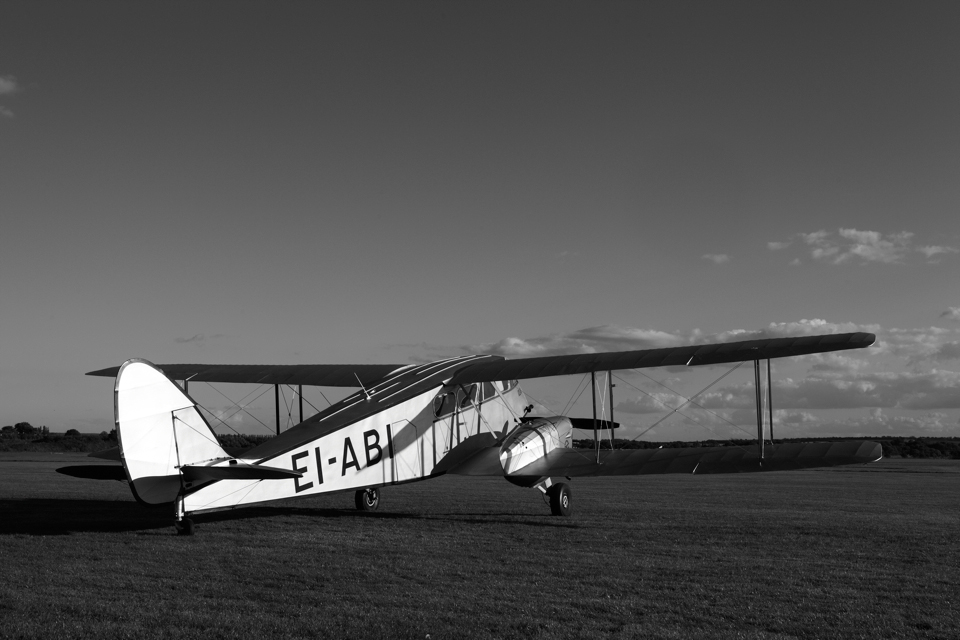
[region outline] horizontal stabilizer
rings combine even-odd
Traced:
[[[603,420],[594,420],[591,418],[569,418],[570,421],[574,429],[588,430],[599,429],[616,429],[620,427],[620,423]]]
[[[756,445],[744,446],[615,450],[599,450],[599,464],[596,451],[587,449],[555,449],[542,458],[512,473],[518,476],[564,476],[571,477],[683,473],[705,474],[792,470],[874,462],[882,457],[881,444],[869,441],[844,441],[838,442],[790,443],[765,446],[762,461]]]
[[[76,465],[56,469],[57,473],[77,478],[99,480],[104,480],[127,481],[126,474],[122,465]]]
[[[301,478],[304,474],[286,469],[241,463],[224,466],[211,466],[185,465],[180,468],[185,480],[189,482],[198,482],[218,480],[260,480]]]

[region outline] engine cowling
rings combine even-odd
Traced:
[[[573,426],[569,418],[562,416],[529,418],[504,440],[499,455],[502,466],[506,475],[518,474],[522,476],[522,469],[533,462],[545,456],[555,449],[571,447]]]

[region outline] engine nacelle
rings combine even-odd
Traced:
[[[504,472],[508,475],[522,471],[524,467],[541,458],[557,448],[569,448],[572,444],[572,424],[569,418],[562,416],[529,418],[504,440],[499,455]]]

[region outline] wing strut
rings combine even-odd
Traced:
[[[592,403],[593,415],[592,420],[594,441],[597,458],[597,465],[600,461],[600,441],[598,431],[598,426],[596,402],[597,388],[595,372],[591,372]],[[613,400],[612,394],[614,386],[612,378],[612,371],[607,371],[608,399],[610,416],[606,419],[605,408],[603,417],[605,425],[609,428],[610,440],[610,449],[614,450],[614,438],[613,431],[614,427]],[[603,428],[602,424],[599,428]]]
[[[276,433],[279,437],[281,428],[280,427],[279,392],[279,384],[274,384],[275,396],[275,413],[276,429]]]
[[[755,386],[755,395],[756,405],[758,444],[759,456],[761,463],[764,457],[763,422],[762,389],[760,370],[760,360],[754,360]]]
[[[609,431],[611,450],[614,450],[614,435],[613,426],[615,422],[614,415],[613,392],[614,385],[612,375],[612,370],[607,371],[609,403],[609,421],[610,427]]]
[[[756,410],[757,419],[758,441],[759,454],[761,465],[764,458],[764,433],[763,398],[760,360],[754,360],[755,386]],[[770,443],[773,444],[773,417],[772,394],[771,365],[770,359],[767,359],[766,371],[767,385],[767,409],[769,425]]]
[[[600,451],[599,450],[599,443],[597,427],[596,400],[596,389],[595,372],[591,372],[592,407],[593,413],[593,432],[597,464],[599,464]]]
[[[767,358],[767,379],[769,426],[770,442],[772,446],[774,443],[774,430],[773,417],[772,394],[771,369],[771,360]]]

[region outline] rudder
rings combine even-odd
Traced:
[[[182,484],[180,468],[185,465],[223,459],[229,457],[219,444],[213,431],[198,410],[193,400],[161,371],[148,361],[131,358],[120,367],[115,384],[115,423],[123,465],[135,498],[142,503],[153,505],[173,502],[181,492]]]

